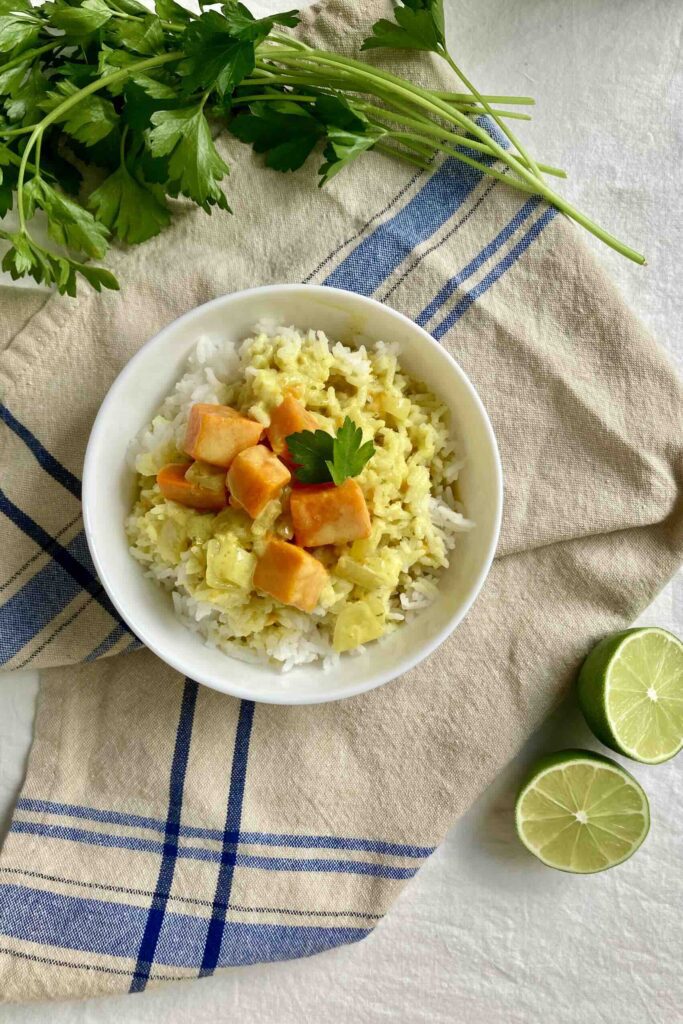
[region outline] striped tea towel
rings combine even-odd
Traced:
[[[232,965],[303,956],[366,937],[450,826],[566,691],[581,659],[599,636],[630,623],[673,573],[683,554],[681,389],[665,357],[621,302],[569,224],[547,207],[452,161],[417,175],[379,155],[367,156],[319,192],[312,171],[286,177],[264,170],[246,147],[223,141],[233,169],[228,186],[235,217],[186,209],[161,237],[115,258],[121,293],[50,300],[13,336],[0,356],[2,396],[0,610],[0,648],[4,665],[45,668],[29,771],[0,860],[0,990],[5,1000],[46,999],[141,989],[164,980],[202,977]],[[375,692],[336,705],[273,707],[228,698],[183,679],[142,649],[113,613],[88,558],[79,512],[80,472],[89,426],[113,377],[143,341],[182,312],[217,295],[260,283],[304,280],[352,289],[389,303],[424,325],[463,364],[492,414],[505,468],[507,503],[499,554],[486,587],[464,624],[423,665]],[[354,47],[389,4],[332,1],[304,19],[303,34],[333,48]],[[421,57],[400,64],[412,74],[440,74]]]

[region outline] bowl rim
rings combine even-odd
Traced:
[[[330,286],[299,283],[278,283],[247,288],[224,294],[194,307],[170,322],[144,343],[122,368],[111,384],[98,410],[89,435],[84,461],[82,483],[82,513],[87,544],[99,579],[116,611],[142,643],[166,664],[199,683],[224,694],[260,703],[297,706],[325,703],[351,698],[370,691],[400,677],[430,656],[466,617],[480,593],[490,571],[498,545],[503,514],[503,470],[497,440],[487,411],[475,387],[456,359],[423,328],[401,312],[369,296]],[[147,633],[132,621],[110,580],[100,557],[94,534],[90,495],[91,468],[97,452],[100,432],[111,407],[136,375],[137,367],[150,349],[162,343],[167,335],[193,320],[203,311],[236,301],[246,296],[281,294],[301,290],[327,297],[332,293],[343,294],[357,304],[378,307],[422,336],[424,341],[446,358],[468,392],[483,425],[493,455],[495,507],[491,534],[485,556],[467,597],[439,631],[416,648],[415,653],[404,659],[398,672],[393,668],[375,671],[341,692],[333,688],[320,694],[292,694],[283,688],[282,694],[260,696],[250,687],[215,677],[211,673],[190,671],[183,659],[161,649]],[[241,660],[222,652],[233,664],[242,665]]]

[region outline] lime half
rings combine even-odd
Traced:
[[[635,760],[650,764],[666,761],[683,748],[683,644],[671,633],[657,627],[645,627],[625,631],[606,638],[597,645],[583,664],[578,681],[578,692],[581,708],[592,731],[605,745]]]
[[[639,848],[648,833],[650,820],[647,797],[638,782],[616,762],[593,752],[578,750],[566,750],[542,758],[534,767],[530,776],[520,790],[516,805],[516,824],[518,835],[527,848],[546,865],[563,871],[586,874],[602,871],[625,861]]]

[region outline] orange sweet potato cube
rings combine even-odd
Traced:
[[[241,415],[230,407],[203,403],[197,403],[191,407],[185,441],[185,451],[195,459],[226,468],[228,468],[236,455],[241,451],[258,443],[263,433],[263,425]]]
[[[168,464],[160,470],[157,476],[157,482],[160,489],[165,498],[196,509],[218,511],[224,508],[227,504],[227,494],[225,485],[208,487],[186,478],[186,474],[189,468],[188,464]]]
[[[279,495],[282,489],[291,479],[291,473],[272,451],[263,445],[256,445],[240,452],[234,459],[228,472],[228,485],[233,503],[243,508],[252,518],[256,518],[265,508],[268,503]]]
[[[316,606],[327,577],[327,571],[319,561],[300,547],[276,538],[270,538],[263,554],[257,563],[253,578],[253,583],[255,587],[285,604],[291,605],[305,612],[311,612]]]
[[[362,490],[354,479],[348,478],[341,486],[317,487],[306,487],[292,491],[290,505],[296,543],[304,547],[313,547],[332,544],[340,544],[369,537],[371,533],[370,517]]]
[[[271,412],[271,423],[267,430],[267,436],[274,453],[291,463],[291,456],[287,448],[286,439],[288,435],[306,430],[313,431],[321,428],[314,416],[293,396],[289,395]]]

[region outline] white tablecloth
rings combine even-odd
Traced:
[[[0,1009],[0,1024],[122,1024],[248,1021],[252,1024],[300,1024],[321,1019],[338,1024],[384,1021],[479,1024],[594,1024],[676,1024],[683,1012],[681,907],[683,854],[683,757],[660,767],[630,766],[650,794],[653,822],[646,844],[632,861],[604,875],[576,879],[544,868],[523,850],[513,834],[512,807],[520,774],[538,753],[567,746],[597,747],[571,701],[554,716],[448,837],[374,933],[364,942],[304,961],[234,970],[230,976],[168,987],[139,996],[77,1004]],[[486,92],[531,93],[539,102],[533,124],[521,126],[536,155],[566,168],[571,176],[561,190],[581,208],[648,254],[649,266],[642,270],[600,247],[600,254],[629,301],[683,367],[683,293],[679,260],[683,247],[683,213],[680,190],[683,149],[683,59],[683,4],[676,0],[445,0],[453,51]],[[18,789],[29,744],[37,677],[27,673],[0,679],[0,814],[7,813]],[[683,634],[683,575],[679,575],[643,618]],[[284,8],[290,4],[264,0],[255,7]]]

